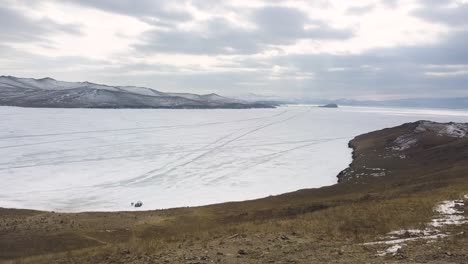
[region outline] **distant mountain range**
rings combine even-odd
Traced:
[[[201,95],[186,93],[167,93],[144,87],[124,86],[111,86],[98,84],[87,82],[68,82],[60,81],[50,78],[37,79],[29,78],[19,78],[11,76],[0,76],[0,105],[9,106],[32,107],[69,108],[177,108],[201,109],[208,108],[232,108],[236,109],[249,108],[268,108],[275,107],[271,104],[246,101],[224,97],[216,94],[209,94]]]
[[[430,108],[453,109],[468,109],[468,97],[438,98],[411,98],[387,100],[360,100],[344,98],[336,99],[286,99],[275,96],[269,96],[253,94],[246,94],[248,95],[238,96],[236,99],[252,102],[274,105],[282,105],[289,104],[293,105],[298,104],[308,104],[321,105],[336,104],[340,106],[352,106],[375,107],[418,108]]]
[[[412,98],[408,99],[388,100],[377,101],[371,100],[354,100],[348,99],[326,100],[314,101],[314,103],[321,104],[327,104],[334,103],[339,105],[354,106],[384,107],[388,107],[429,108],[435,108],[458,109],[468,109],[468,97],[461,97],[459,98]]]

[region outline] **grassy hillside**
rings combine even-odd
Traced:
[[[440,201],[450,199],[462,199],[468,192],[468,138],[437,134],[433,131],[416,132],[421,121],[358,136],[349,143],[354,150],[352,164],[339,175],[340,183],[332,186],[315,189],[308,189],[251,201],[227,203],[208,206],[139,212],[89,213],[70,214],[10,209],[0,209],[0,261],[15,263],[263,263],[413,263],[422,262],[445,263],[468,263],[468,245],[467,224],[448,227],[447,237],[439,239],[409,241],[404,249],[395,254],[384,256],[375,255],[385,246],[364,244],[378,240],[390,231],[405,229],[424,229],[434,216],[434,206]],[[415,140],[408,148],[401,148],[397,143],[399,138]]]

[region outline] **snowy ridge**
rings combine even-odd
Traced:
[[[437,123],[429,121],[419,121],[418,126],[414,129],[414,133],[407,134],[400,136],[394,140],[392,150],[397,151],[401,151],[406,150],[412,147],[417,144],[419,135],[422,133],[426,132],[432,133],[438,136],[442,136],[454,138],[463,138],[467,136],[468,130],[468,123]]]
[[[165,93],[150,88],[129,86],[111,86],[98,84],[87,82],[70,82],[58,81],[51,78],[36,79],[28,78],[18,78],[10,76],[0,76],[0,105],[31,107],[90,108],[271,108],[272,106],[264,104],[252,103],[220,96],[216,94],[199,95],[186,93]]]
[[[172,96],[182,97],[187,99],[199,101],[208,102],[213,101],[211,102],[228,103],[245,103],[245,101],[229,98],[225,97],[212,93],[213,94],[199,95],[187,93],[167,93],[167,95]]]
[[[439,136],[445,136],[458,138],[462,138],[466,136],[468,131],[468,124],[460,123],[453,123],[441,124],[428,121],[422,121],[415,130],[417,132],[425,132],[427,131],[435,133]]]

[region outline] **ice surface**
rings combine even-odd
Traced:
[[[0,191],[0,207],[26,208],[61,211],[90,211],[139,210],[198,205],[263,197],[301,189],[335,184],[338,173],[351,162],[351,151],[347,146],[348,141],[357,135],[374,130],[423,119],[427,120],[463,122],[468,121],[468,112],[424,110],[342,107],[338,109],[328,109],[306,106],[271,109],[226,110],[82,109],[44,109],[0,107],[0,177],[2,184]],[[130,202],[143,201],[143,207],[133,208]]]

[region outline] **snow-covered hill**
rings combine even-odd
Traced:
[[[150,88],[129,86],[110,86],[86,82],[70,82],[58,81],[51,78],[36,79],[30,78],[20,78],[9,76],[0,76],[0,105],[31,107],[88,108],[257,108],[270,107],[269,105],[256,103],[247,102],[220,96],[216,94],[201,95],[185,93],[165,93]]]

